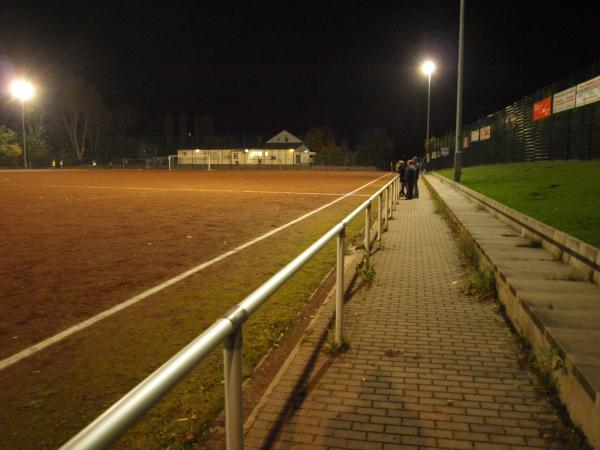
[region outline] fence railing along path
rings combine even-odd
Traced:
[[[343,326],[343,300],[345,233],[346,226],[361,213],[365,211],[364,241],[365,255],[370,253],[371,204],[377,199],[377,240],[381,240],[383,230],[387,228],[387,223],[399,197],[399,180],[396,176],[304,251],[238,304],[227,312],[201,334],[60,448],[66,450],[99,449],[106,448],[120,437],[218,346],[224,343],[224,379],[227,450],[239,450],[243,448],[242,334],[243,324],[261,305],[333,239],[337,238],[335,326],[335,340],[337,344],[342,344]]]

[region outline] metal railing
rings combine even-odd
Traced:
[[[365,210],[364,246],[366,255],[370,253],[371,204],[376,198],[378,203],[377,224],[377,240],[381,240],[382,233],[387,227],[388,219],[395,207],[399,194],[399,180],[396,176],[357,208],[278,272],[212,325],[64,445],[60,449],[100,449],[108,447],[127,431],[130,427],[220,344],[224,344],[225,409],[227,449],[243,450],[242,365],[242,325],[259,307],[333,238],[337,237],[336,300],[335,308],[335,339],[338,344],[342,343],[345,229],[350,222]]]

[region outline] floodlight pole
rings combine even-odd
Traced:
[[[26,137],[25,125],[24,110],[24,101],[21,97],[20,102],[21,102],[22,116],[22,120],[23,142],[23,157],[24,167],[26,170],[28,166],[27,163],[27,158]]]
[[[428,75],[428,92],[427,115],[427,122],[426,141],[425,145],[426,159],[428,163],[429,161],[429,147],[430,125],[430,111],[431,89],[431,71]]]
[[[460,0],[460,13],[459,36],[458,63],[457,97],[456,120],[455,152],[454,157],[454,180],[459,183],[461,179],[462,140],[462,119],[463,75],[463,67],[464,57],[463,53],[464,41],[464,16],[465,0]]]

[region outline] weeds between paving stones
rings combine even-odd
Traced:
[[[335,330],[332,328],[330,328],[327,333],[326,340],[323,350],[326,353],[331,356],[339,355],[345,352],[349,349],[350,345],[349,341],[346,337],[342,336],[342,341],[339,345],[335,339]]]
[[[518,334],[503,309],[501,313],[513,336],[513,340],[519,348],[518,356],[521,367],[528,370],[533,374],[531,378],[535,385],[536,392],[540,398],[546,398],[556,412],[551,428],[543,432],[542,436],[546,439],[552,439],[562,442],[568,450],[593,450],[580,428],[572,422],[567,410],[560,400],[556,383],[553,378],[553,373],[563,368],[563,362],[558,348],[551,348],[545,352],[536,355],[527,339]]]
[[[493,295],[489,298],[495,302],[494,310],[497,314],[501,315],[508,327],[519,350],[517,357],[522,368],[529,371],[539,397],[547,399],[556,413],[551,429],[541,431],[542,437],[549,441],[559,441],[569,450],[594,450],[579,427],[573,423],[566,408],[560,400],[556,383],[552,375],[555,371],[563,369],[563,362],[558,348],[552,348],[542,354],[536,354],[525,337],[518,334],[506,312],[505,307],[498,300],[495,288],[495,277],[489,269],[479,270],[479,258],[474,243],[458,225],[450,214],[446,205],[437,206],[438,203],[443,203],[435,191],[426,183],[432,196],[435,207],[434,211],[439,211],[452,230],[458,233],[457,242],[462,261],[469,263],[466,268],[470,269],[469,284],[476,288],[493,289]]]
[[[376,272],[373,266],[370,262],[370,259],[368,255],[366,255],[361,263],[358,264],[356,268],[356,273],[361,277],[363,281],[367,283],[370,286],[376,275]]]
[[[534,238],[530,240],[530,242],[523,244],[517,244],[517,247],[536,248],[542,248],[542,242],[540,239]]]

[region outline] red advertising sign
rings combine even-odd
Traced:
[[[551,110],[552,100],[551,96],[549,96],[533,104],[533,121],[541,120],[551,115]]]

